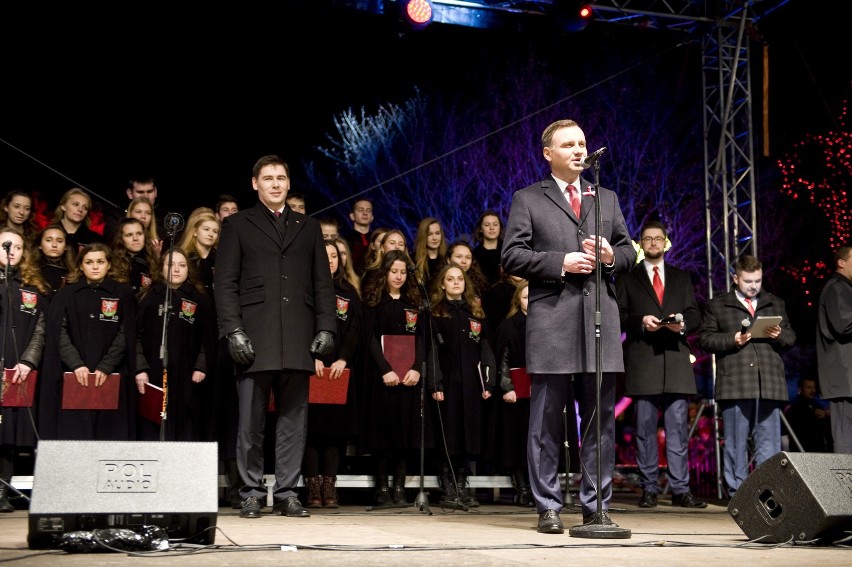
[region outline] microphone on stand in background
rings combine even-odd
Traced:
[[[2,246],[5,251],[6,249],[7,255],[10,250],[12,243],[12,242],[8,240],[4,242],[3,242]]]
[[[185,222],[182,216],[178,213],[174,212],[170,212],[165,215],[163,222],[165,229],[171,236],[182,230],[185,226]]]

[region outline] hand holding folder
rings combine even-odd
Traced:
[[[159,425],[162,421],[163,401],[164,393],[162,388],[150,383],[145,383],[144,393],[138,397],[138,410],[140,415],[145,419]]]
[[[13,381],[16,371],[15,367],[10,369],[4,369],[4,374],[2,384],[2,407],[32,407],[38,372],[32,369],[25,380]]]
[[[331,367],[325,367],[321,377],[315,374],[310,377],[309,398],[309,403],[316,404],[346,404],[348,389],[350,374],[350,368],[344,368],[340,376],[337,379],[331,380]]]
[[[525,368],[510,368],[510,375],[514,388],[517,399],[526,399],[530,398],[531,390],[531,383],[530,378]]]
[[[414,335],[383,335],[381,338],[381,344],[383,355],[401,381],[409,370],[411,370],[415,362],[415,339]]]
[[[119,396],[120,374],[114,373],[99,378],[95,373],[87,373],[84,379],[79,380],[75,372],[65,372],[64,376],[62,400],[62,409],[114,410],[118,409]],[[97,383],[102,380],[101,385]]]
[[[345,368],[337,379],[332,380],[330,375],[331,371],[331,367],[324,367],[322,377],[315,374],[310,376],[308,404],[335,404],[339,405],[346,404],[347,400],[350,372],[350,368]],[[274,392],[270,392],[267,408],[267,412],[275,412],[277,407]]]

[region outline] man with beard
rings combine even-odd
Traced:
[[[715,397],[721,410],[724,427],[724,474],[729,496],[732,498],[749,473],[749,436],[754,439],[754,466],[758,466],[781,449],[780,412],[783,405],[789,400],[782,353],[795,345],[796,335],[789,322],[784,301],[780,298],[762,290],[762,264],[756,257],[746,255],[735,262],[734,288],[726,294],[714,298],[708,302],[699,338],[701,348],[716,355]],[[781,316],[781,323],[767,327],[759,335],[748,330],[760,316]]]
[[[689,398],[697,393],[686,335],[700,327],[701,318],[689,274],[664,261],[667,234],[661,222],[651,221],[642,226],[640,241],[645,260],[636,265],[632,271],[615,280],[622,330],[625,334],[625,394],[633,398],[636,421],[637,462],[643,493],[638,505],[643,508],[655,508],[660,488],[658,482],[659,458],[657,435],[660,410],[663,414],[669,486],[672,491],[672,505],[690,508],[704,508],[708,504],[695,499],[689,488],[688,443],[688,424]]]

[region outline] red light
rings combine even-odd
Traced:
[[[591,17],[593,13],[591,6],[587,4],[584,4],[580,6],[578,13],[582,19],[587,19]]]
[[[431,2],[427,0],[410,0],[405,7],[405,14],[412,25],[419,26],[424,26],[431,22],[433,15],[433,10]]]

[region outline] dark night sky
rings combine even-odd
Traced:
[[[121,204],[125,179],[133,172],[147,172],[157,177],[162,204],[184,211],[200,204],[211,204],[218,193],[231,192],[251,204],[250,169],[257,156],[277,152],[293,163],[314,156],[313,149],[333,127],[332,116],[348,108],[374,110],[381,102],[400,101],[412,94],[413,85],[424,88],[476,89],[463,80],[468,66],[525,42],[511,33],[437,25],[400,37],[395,28],[366,14],[306,15],[285,7],[270,7],[259,13],[236,7],[204,15],[145,5],[125,14],[80,11],[102,9],[75,5],[53,13],[0,17],[3,54],[3,113],[0,122],[0,190],[17,186],[40,191],[52,205],[60,194],[75,184]],[[829,128],[850,85],[849,42],[840,32],[841,18],[806,7],[806,0],[793,0],[761,23],[761,31],[771,48],[772,142],[777,150],[799,139],[804,131]],[[592,25],[581,34],[618,37],[621,32],[610,24]],[[759,107],[760,83],[756,77],[752,90]],[[651,37],[624,30],[640,42]],[[828,59],[845,61],[834,66]]]

